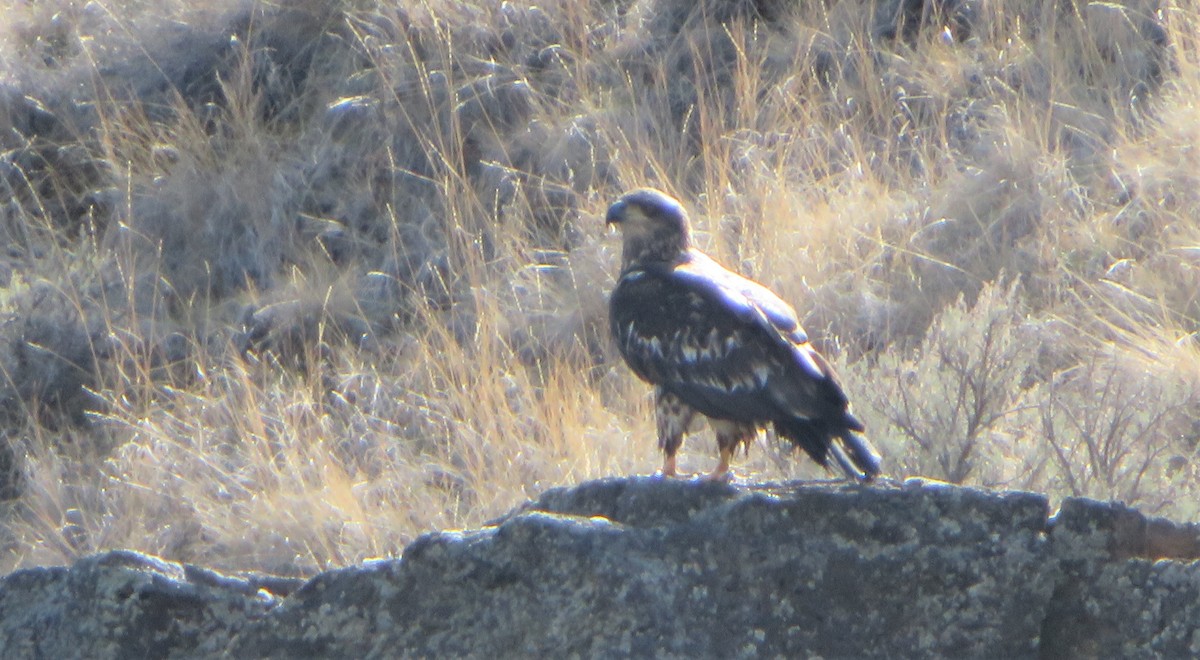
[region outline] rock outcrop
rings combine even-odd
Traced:
[[[22,657],[680,657],[1183,657],[1200,655],[1200,564],[1200,528],[1153,519],[1120,505],[1073,498],[1052,518],[1045,496],[1030,493],[985,491],[914,480],[901,484],[760,484],[743,486],[625,477],[552,490],[483,529],[427,534],[407,548],[402,557],[328,572],[305,582],[263,576],[233,577],[123,551],[88,557],[70,567],[21,570],[0,580],[0,657]]]

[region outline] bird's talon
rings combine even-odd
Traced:
[[[699,477],[699,481],[703,482],[724,483],[731,483],[736,479],[735,474],[731,471],[726,471],[724,472],[717,472],[709,473]]]
[[[693,474],[685,472],[673,471],[668,472],[663,470],[659,470],[654,473],[654,478],[665,479],[679,479],[684,480],[694,478]]]

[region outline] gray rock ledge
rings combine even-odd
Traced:
[[[1044,495],[972,489],[919,480],[863,486],[835,483],[725,485],[636,477],[608,479],[552,490],[480,530],[429,533],[411,544],[401,557],[323,573],[305,582],[267,576],[232,577],[123,550],[87,557],[68,567],[26,569],[0,579],[0,658],[412,657],[1048,657],[1184,657],[1200,655],[1200,564],[1200,527],[1153,519],[1123,505],[1072,498],[1051,518]]]

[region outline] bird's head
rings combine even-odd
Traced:
[[[627,193],[609,207],[606,217],[606,224],[619,226],[623,235],[623,266],[659,261],[664,262],[676,261],[691,245],[690,230],[687,214],[680,202],[663,192],[649,188],[643,188]]]

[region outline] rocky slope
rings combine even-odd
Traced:
[[[712,484],[623,477],[552,490],[484,529],[432,533],[411,544],[401,557],[328,572],[306,582],[263,576],[229,576],[120,550],[82,559],[71,567],[19,571],[0,580],[0,657],[19,657],[582,657],[1179,657],[1200,654],[1200,564],[1200,528],[1153,519],[1120,505],[1078,499],[1067,501],[1052,518],[1045,497],[1032,493],[983,491],[920,481],[862,487],[842,484]]]

